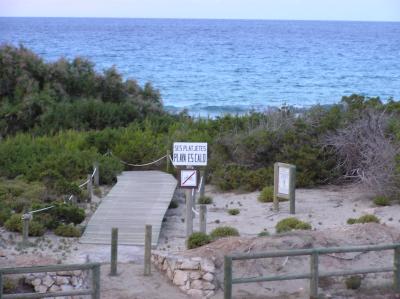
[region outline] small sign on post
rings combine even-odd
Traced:
[[[278,162],[274,164],[274,210],[277,211],[279,210],[279,198],[289,199],[290,203],[290,214],[295,214],[295,178],[296,168],[294,165],[283,163]]]
[[[180,188],[189,189],[197,188],[199,183],[199,174],[198,170],[192,169],[181,169],[179,175],[179,184]]]
[[[173,154],[172,159],[175,166],[207,166],[207,143],[193,142],[174,142],[173,147]]]

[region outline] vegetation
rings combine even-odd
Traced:
[[[281,233],[290,231],[295,230],[310,230],[312,226],[308,223],[301,221],[294,217],[290,217],[284,219],[280,221],[276,224],[276,231],[277,233]]]
[[[211,237],[204,233],[200,232],[195,232],[191,234],[188,239],[187,244],[188,249],[192,249],[195,248],[200,247],[207,244],[211,242]]]
[[[59,236],[66,237],[80,237],[82,233],[81,230],[77,227],[71,224],[66,225],[64,224],[59,225],[54,231],[55,234]]]
[[[211,197],[207,196],[201,196],[200,198],[199,196],[198,203],[199,204],[211,204],[213,203],[213,199]]]
[[[389,206],[390,204],[390,199],[388,197],[384,196],[376,196],[373,200],[374,204],[378,206]]]
[[[265,237],[270,235],[268,231],[266,230],[263,231],[258,234],[258,237]]]
[[[177,201],[171,201],[169,205],[168,209],[174,209],[178,208],[179,205]]]
[[[22,218],[22,214],[13,214],[5,223],[4,225],[6,229],[13,232],[17,232],[21,233],[22,231],[23,225]],[[29,236],[41,236],[44,234],[45,230],[44,226],[40,223],[38,221],[32,220],[29,224]]]
[[[226,226],[216,227],[210,234],[210,237],[214,240],[225,237],[234,236],[239,236],[239,234],[238,230],[232,227]]]
[[[240,212],[240,210],[236,208],[232,208],[234,209],[228,209],[228,214],[234,216],[234,215],[238,215]]]
[[[366,214],[356,219],[357,218],[349,218],[347,221],[348,224],[356,224],[373,223],[378,223],[380,222],[379,218],[374,215],[370,214]]]
[[[362,279],[360,276],[351,276],[345,279],[346,288],[349,289],[354,290],[359,289],[361,285]]]

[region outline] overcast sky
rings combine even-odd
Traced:
[[[213,18],[224,19],[228,18],[241,19],[283,19],[306,20],[348,20],[383,21],[400,21],[400,0],[0,0],[0,16],[32,16],[61,17],[117,17],[140,18]]]

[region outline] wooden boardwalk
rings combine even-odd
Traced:
[[[116,227],[119,229],[118,243],[122,245],[144,245],[144,235],[145,225],[149,224],[153,226],[152,239],[152,245],[157,246],[163,218],[173,196],[177,183],[175,179],[172,175],[159,171],[127,171],[118,176],[117,183],[102,201],[90,220],[80,241],[81,243],[92,244],[111,244],[111,228]]]

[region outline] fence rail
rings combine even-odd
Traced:
[[[0,268],[0,299],[27,299],[40,298],[51,297],[68,296],[91,295],[93,299],[100,299],[100,263],[87,263],[83,264],[59,265],[36,266],[28,267]],[[54,272],[63,271],[72,271],[76,270],[92,270],[92,283],[91,288],[88,289],[65,291],[46,293],[29,293],[7,294],[3,294],[3,281],[4,275],[20,274],[33,273]]]
[[[310,249],[286,250],[264,253],[242,254],[229,255],[224,257],[224,299],[232,299],[232,285],[237,284],[275,281],[291,280],[300,279],[310,279],[310,299],[314,299],[318,298],[318,282],[320,277],[340,276],[373,273],[394,272],[394,290],[400,294],[400,243],[394,244],[357,246],[351,247],[312,248]],[[232,262],[235,260],[244,260],[296,256],[306,256],[310,256],[310,273],[300,274],[291,274],[287,275],[250,277],[246,278],[233,278]],[[319,272],[319,255],[338,253],[365,252],[376,251],[382,251],[384,250],[394,250],[394,256],[393,267],[385,267],[354,270],[347,270],[331,272]]]

